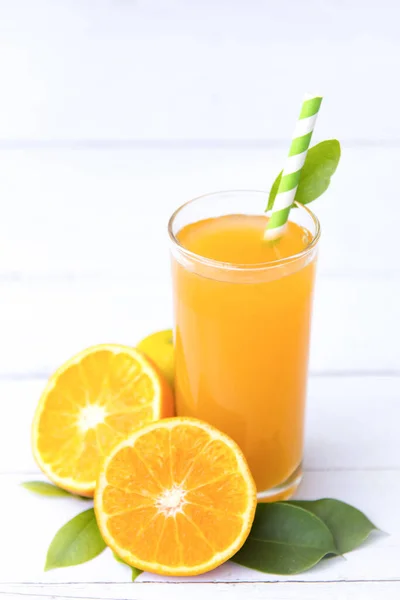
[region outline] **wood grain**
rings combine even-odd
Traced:
[[[248,147],[240,145],[220,148],[213,145],[170,148],[141,144],[131,147],[105,147],[95,144],[88,148],[52,146],[40,149],[21,146],[12,150],[0,150],[0,190],[7,207],[0,221],[0,277],[8,281],[26,277],[75,279],[129,276],[132,283],[137,279],[160,278],[166,281],[169,276],[167,222],[173,211],[181,204],[201,194],[224,189],[253,189],[268,190],[281,167],[287,147]],[[400,148],[352,147],[344,144],[341,161],[331,187],[326,194],[311,205],[322,222],[322,235],[320,247],[319,274],[351,276],[355,274],[394,279],[400,276],[397,241],[398,221],[400,210],[392,174],[396,173],[400,159]],[[374,215],[383,202],[389,219],[376,219]]]
[[[16,600],[25,596],[31,600],[41,600],[48,597],[65,600],[73,598],[77,600],[157,600],[161,598],[176,600],[186,600],[189,596],[194,600],[202,600],[207,593],[220,599],[239,600],[263,600],[270,597],[276,600],[297,600],[302,597],[311,600],[318,600],[322,597],[327,600],[343,600],[349,598],[361,598],[365,600],[375,600],[378,596],[388,600],[397,600],[400,592],[400,581],[380,582],[334,582],[305,583],[294,582],[285,584],[277,583],[193,584],[180,583],[176,584],[159,583],[153,586],[138,582],[134,584],[100,584],[38,585],[14,585],[0,586],[0,599],[5,600]]]
[[[344,471],[400,471],[400,448],[398,432],[398,417],[400,413],[400,377],[310,377],[308,396],[305,451],[305,468],[310,471],[323,471],[332,472],[332,478]],[[7,405],[7,416],[0,420],[0,474],[34,474],[39,473],[31,454],[30,431],[34,411],[46,380],[39,378],[34,380],[0,381],[0,396]]]
[[[305,476],[297,497],[308,499],[335,497],[354,505],[366,513],[375,524],[390,535],[375,534],[370,542],[345,557],[330,560],[296,578],[302,581],[347,580],[345,581],[398,580],[398,558],[400,550],[400,518],[397,499],[400,493],[399,445],[397,428],[399,409],[399,378],[334,378],[318,377],[311,379],[306,443]],[[0,549],[0,581],[12,583],[21,582],[124,582],[129,574],[124,566],[113,561],[108,551],[95,560],[80,566],[43,573],[43,563],[47,548],[56,530],[75,514],[87,508],[87,501],[70,498],[45,498],[33,495],[18,485],[22,481],[42,478],[32,461],[28,442],[31,414],[44,381],[28,382],[2,382],[0,389],[0,397],[6,398],[13,415],[1,421],[0,445],[0,496],[2,500],[0,519],[2,542]],[[286,581],[286,578],[262,574],[228,563],[214,571],[192,581]],[[161,582],[166,579],[144,573],[139,580]],[[21,562],[21,546],[29,560]],[[18,515],[17,522],[11,515]]]
[[[318,126],[318,135],[328,137],[333,134],[344,140],[399,140],[400,120],[392,117],[398,113],[399,91],[397,79],[393,74],[399,71],[400,59],[398,30],[399,5],[391,0],[381,0],[379,4],[357,0],[349,2],[282,1],[274,4],[252,0],[248,2],[220,0],[217,5],[211,0],[196,3],[179,0],[166,4],[163,0],[140,2],[75,2],[54,3],[50,0],[13,0],[2,0],[3,16],[0,26],[3,59],[0,64],[0,78],[3,92],[0,101],[0,135],[5,140],[149,139],[156,140],[207,139],[288,140],[304,90],[321,90],[326,98]]]
[[[400,359],[398,354],[400,281],[398,234],[400,206],[395,190],[400,154],[399,88],[396,76],[400,66],[399,5],[392,0],[339,2],[266,2],[230,0],[193,2],[72,2],[0,0],[0,81],[0,195],[2,202],[0,225],[0,397],[3,406],[0,429],[0,600],[56,598],[87,600],[146,600],[200,598],[341,600],[348,598],[397,600],[400,595],[400,524],[397,500],[400,494]],[[109,551],[80,567],[42,573],[46,549],[57,528],[89,504],[75,499],[40,499],[18,486],[21,481],[41,477],[31,457],[29,438],[33,411],[47,376],[56,366],[87,345],[108,341],[132,344],[151,331],[171,325],[167,220],[176,206],[200,194],[221,189],[268,189],[282,164],[302,94],[305,90],[322,92],[325,98],[314,141],[337,136],[342,142],[343,156],[332,189],[313,205],[323,227],[313,329],[305,456],[306,473],[299,498],[338,497],[360,508],[389,535],[378,535],[357,551],[329,561],[295,579],[263,575],[229,563],[189,583],[144,574],[132,585],[127,568],[113,560]],[[383,204],[388,219],[375,218]]]
[[[140,574],[138,582],[200,582],[281,581],[377,581],[398,579],[398,558],[400,550],[400,519],[397,509],[397,498],[400,492],[400,471],[365,471],[355,470],[338,472],[320,471],[307,472],[298,496],[304,499],[313,499],[323,497],[338,497],[356,506],[363,511],[384,531],[390,534],[373,534],[370,540],[357,550],[340,557],[324,561],[311,570],[291,578],[257,572],[229,562],[213,571],[194,578],[167,578],[147,573]],[[96,559],[82,565],[55,570],[44,573],[43,566],[48,546],[56,531],[76,514],[88,508],[88,502],[77,499],[38,497],[18,485],[20,481],[33,478],[28,476],[2,475],[0,479],[0,492],[2,499],[2,511],[0,515],[0,525],[2,534],[0,583],[64,583],[77,582],[86,583],[97,582],[112,583],[130,581],[130,574],[127,568],[114,560],[108,549]],[[21,559],[21,547],[24,555],[30,560]],[[13,514],[18,516],[18,522],[10,518]]]
[[[121,282],[112,279],[90,280],[69,280],[0,282],[0,329],[6,343],[0,345],[0,377],[47,375],[75,353],[93,344],[112,342],[133,345],[151,332],[172,327],[172,303],[168,265],[154,277],[138,274]],[[400,336],[400,322],[398,318],[398,299],[400,295],[400,279],[382,279],[376,281],[366,277],[325,277],[320,275],[315,296],[310,365],[312,373],[400,373],[400,357],[396,349],[396,341]]]

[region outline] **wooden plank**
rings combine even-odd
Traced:
[[[350,470],[381,469],[400,470],[400,445],[398,433],[398,423],[400,419],[400,378],[380,377],[356,378],[346,377],[311,377],[309,384],[305,454],[305,468],[312,471],[319,470]],[[7,408],[6,418],[0,419],[0,473],[39,473],[31,455],[30,438],[30,430],[34,410],[45,384],[45,379],[20,381],[0,381],[0,399]]]
[[[0,276],[9,280],[18,277],[121,277],[130,277],[132,282],[138,277],[169,278],[167,222],[172,212],[182,203],[201,194],[223,189],[269,189],[284,160],[284,147],[212,147],[165,148],[140,146],[131,148],[55,148],[0,151],[0,190],[7,203],[0,222]],[[344,146],[342,160],[331,189],[311,206],[322,222],[322,236],[319,266],[320,274],[349,275],[360,274],[391,278],[399,276],[397,233],[400,209],[389,173],[396,171],[400,158],[400,148]],[[376,207],[383,197],[389,219],[373,219]]]
[[[167,256],[165,268],[150,276],[140,273],[124,280],[107,279],[95,280],[65,279],[61,280],[0,282],[0,330],[5,343],[0,346],[0,376],[43,373],[47,375],[75,353],[93,344],[112,342],[133,345],[151,332],[170,327],[172,323],[172,303]],[[320,275],[317,285],[312,333],[310,366],[313,373],[340,372],[348,373],[369,371],[376,372],[400,372],[400,358],[395,341],[400,338],[400,322],[398,318],[398,299],[400,295],[400,279],[376,279],[368,277],[333,277]]]
[[[41,600],[48,597],[56,598],[60,600],[73,598],[77,600],[158,600],[162,598],[166,600],[186,600],[189,596],[193,600],[203,600],[205,594],[212,598],[235,600],[263,600],[267,597],[276,600],[297,600],[302,597],[311,600],[344,600],[350,598],[359,598],[365,600],[375,600],[379,597],[389,600],[398,600],[400,589],[400,581],[390,582],[335,582],[301,583],[297,582],[275,583],[191,584],[186,583],[149,585],[143,583],[127,584],[107,584],[17,585],[0,586],[0,599],[5,600],[14,600],[25,596],[31,600]]]
[[[313,1],[268,3],[219,2],[217,10],[212,0],[196,3],[177,0],[167,6],[163,1],[100,3],[94,11],[91,3],[59,3],[46,0],[3,2],[0,31],[4,60],[0,65],[0,77],[3,91],[0,106],[0,129],[3,139],[89,139],[188,139],[288,139],[304,89],[318,87],[325,94],[326,102],[318,127],[319,135],[326,136],[336,135],[342,139],[399,139],[400,123],[396,118],[398,93],[396,78],[392,76],[400,67],[399,41],[396,28],[399,18],[399,5],[391,0],[381,0],[378,11],[375,3],[354,0],[350,3],[317,3]]]
[[[391,535],[376,534],[360,548],[346,555],[323,562],[311,570],[291,578],[265,574],[238,566],[230,562],[207,574],[185,580],[199,583],[213,581],[222,582],[299,581],[310,582],[333,581],[395,581],[399,579],[400,539],[400,516],[398,510],[398,499],[400,492],[400,471],[349,471],[315,471],[307,473],[298,497],[306,498],[335,497],[351,503],[367,514],[379,527]],[[90,562],[79,566],[43,572],[43,566],[48,546],[55,532],[68,520],[91,505],[87,501],[65,498],[48,498],[37,496],[20,487],[21,476],[3,475],[0,479],[0,496],[2,500],[2,509],[0,515],[0,529],[2,533],[0,581],[4,590],[4,583],[65,583],[74,582],[88,583],[103,582],[103,584],[129,581],[129,569],[114,560],[109,550]],[[183,581],[179,578],[169,578],[143,573],[139,578],[139,582],[152,582]]]

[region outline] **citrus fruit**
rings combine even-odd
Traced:
[[[116,345],[99,345],[85,350],[72,358],[56,371],[49,380],[37,407],[33,423],[33,454],[40,468],[57,485],[71,492],[82,495],[93,496],[96,481],[102,456],[128,435],[144,424],[173,415],[173,398],[169,385],[158,371],[142,353],[132,348]]]
[[[137,347],[153,361],[163,374],[171,386],[173,388],[174,380],[174,356],[173,335],[172,330],[164,330],[152,334],[143,339],[138,345]]]
[[[226,561],[239,550],[249,533],[256,509],[256,488],[243,454],[233,440],[205,422],[187,417],[175,417],[144,426],[115,447],[105,459],[101,468],[95,495],[95,508],[97,520],[103,539],[126,563],[143,570],[164,575],[196,575],[211,570]]]

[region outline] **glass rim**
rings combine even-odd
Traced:
[[[298,209],[303,210],[309,215],[313,222],[315,227],[315,232],[310,242],[302,251],[284,258],[275,260],[275,261],[245,264],[221,261],[205,257],[189,250],[183,245],[179,241],[173,231],[173,225],[178,215],[188,206],[200,200],[214,196],[218,196],[222,194],[245,194],[243,193],[266,195],[269,193],[261,190],[243,189],[235,189],[233,190],[223,190],[216,192],[206,193],[191,199],[180,206],[173,212],[168,222],[168,234],[173,246],[186,257],[213,268],[243,271],[260,271],[275,268],[303,258],[313,251],[319,241],[321,233],[321,228],[319,220],[316,216],[307,206],[295,201],[294,203]]]

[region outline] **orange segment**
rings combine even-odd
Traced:
[[[83,351],[64,364],[50,379],[43,393],[37,408],[33,424],[33,452],[38,465],[54,483],[74,493],[92,497],[102,458],[119,442],[145,424],[173,415],[173,399],[170,387],[154,365],[139,351],[128,347],[113,345],[100,345]]]
[[[233,440],[218,430],[199,420],[186,417],[175,417],[144,426],[114,447],[103,462],[95,494],[95,510],[100,531],[107,544],[127,563],[140,569],[166,575],[196,575],[213,569],[233,556],[243,544],[250,530],[256,506],[256,488],[242,452]]]

